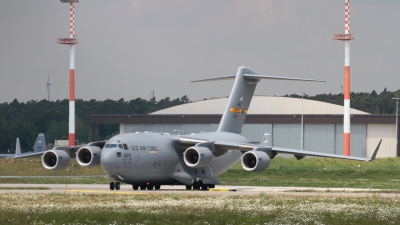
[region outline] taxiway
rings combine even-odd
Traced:
[[[160,190],[138,190],[134,191],[131,185],[121,185],[121,189],[117,191],[110,191],[107,184],[25,184],[0,184],[0,194],[18,193],[25,194],[48,194],[55,193],[78,194],[116,194],[139,195],[175,194],[184,195],[257,195],[261,194],[272,195],[276,195],[317,196],[348,197],[371,197],[375,196],[391,198],[398,197],[400,193],[391,193],[387,190],[371,189],[347,188],[322,188],[288,187],[268,187],[246,186],[218,186],[213,190],[208,191],[194,190],[186,190],[184,186],[162,186]]]

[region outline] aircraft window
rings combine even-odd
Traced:
[[[110,148],[117,148],[117,144],[110,144]]]
[[[129,150],[128,146],[126,146],[128,145],[124,143],[123,145],[125,150]]]
[[[118,146],[120,149],[124,149],[123,148],[122,144],[118,144]]]
[[[121,152],[117,152],[117,157],[121,157]]]
[[[105,148],[109,148],[110,144],[106,144],[105,147]]]

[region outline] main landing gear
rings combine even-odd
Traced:
[[[162,185],[156,184],[146,183],[143,183],[139,184],[132,184],[132,185],[133,190],[138,190],[140,187],[140,190],[154,190],[152,189],[159,190],[161,186]]]
[[[113,189],[118,190],[120,190],[120,182],[116,182],[118,181],[114,182],[110,182],[110,186],[109,184],[110,188],[110,190],[115,190]]]
[[[204,184],[202,180],[195,180],[193,183],[193,185],[186,185],[186,190],[191,190],[193,186],[194,191],[195,190],[200,190],[200,189],[204,191],[209,190],[211,188],[215,188],[215,184]]]

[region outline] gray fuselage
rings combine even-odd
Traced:
[[[194,145],[181,145],[178,140],[182,137],[211,140],[209,141],[231,141],[243,143],[248,143],[248,140],[239,134],[224,132],[215,132],[205,133],[183,136],[178,136],[162,133],[144,132],[146,133],[128,133],[117,135],[110,139],[102,150],[101,157],[101,165],[105,173],[109,176],[129,184],[149,182],[159,184],[183,184],[173,177],[175,168],[181,168],[193,179],[200,170],[186,166],[182,161],[183,150]],[[225,154],[214,158],[209,166],[214,176],[217,176],[225,172],[237,162],[242,155],[240,151],[234,150],[233,151],[227,150]]]

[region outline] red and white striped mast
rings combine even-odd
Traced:
[[[344,76],[344,121],[343,128],[344,126],[343,146],[344,152],[342,153],[346,156],[350,156],[350,40],[353,40],[354,38],[350,30],[350,0],[345,0],[345,34],[337,34],[333,35],[333,40],[340,40],[345,42],[345,60],[344,65],[345,63]]]
[[[78,0],[59,0],[63,3],[70,3],[70,34],[69,38],[58,38],[57,43],[60,44],[65,44],[70,45],[70,69],[69,76],[70,80],[69,97],[69,146],[75,146],[75,46],[78,42],[78,40],[75,36],[75,32],[74,30],[75,26],[74,19],[74,3],[80,2]]]

